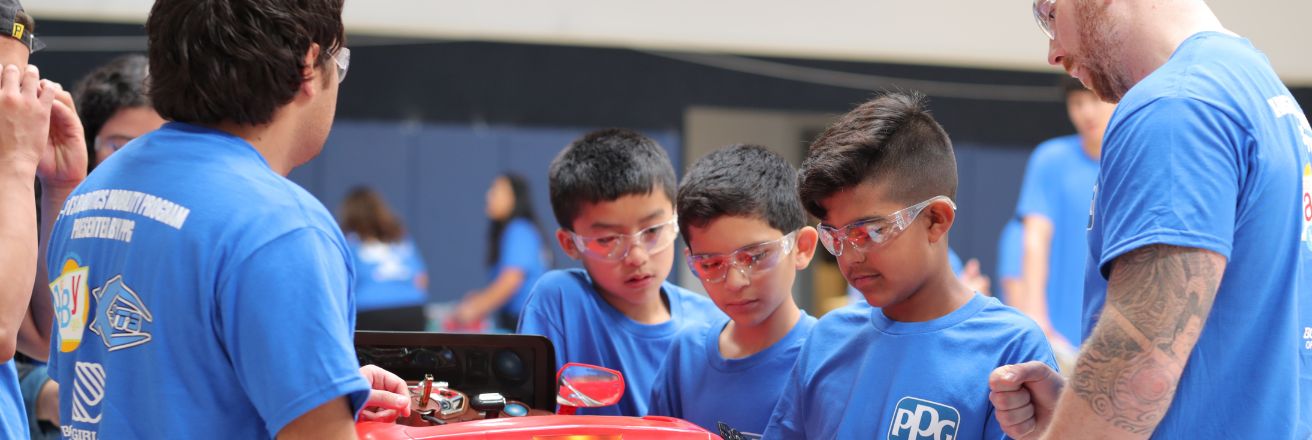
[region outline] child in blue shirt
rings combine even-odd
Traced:
[[[745,433],[762,433],[785,385],[779,378],[786,377],[816,319],[798,308],[791,293],[796,272],[808,266],[817,245],[817,231],[805,224],[806,218],[796,193],[796,172],[783,158],[760,146],[736,145],[717,150],[693,164],[679,190],[677,201],[681,234],[688,246],[688,264],[717,306],[728,315],[708,327],[690,328],[676,338],[657,376],[649,413],[686,419],[716,433],[718,421]]]
[[[923,95],[889,92],[857,107],[831,126],[812,145],[799,173],[798,193],[804,207],[820,220],[819,239],[836,258],[844,277],[868,300],[826,314],[816,325],[803,347],[765,432],[765,438],[885,438],[899,440],[959,439],[965,440],[1005,438],[989,400],[988,373],[997,366],[1032,360],[1053,363],[1051,350],[1041,330],[1031,319],[991,298],[970,290],[953,275],[947,260],[948,234],[955,220],[956,164],[949,138],[925,107]]]
[[[529,294],[520,318],[519,333],[545,335],[555,345],[557,365],[579,361],[622,371],[626,384],[624,397],[614,406],[580,409],[581,414],[645,416],[653,379],[675,335],[686,326],[702,326],[723,316],[709,299],[664,281],[672,268],[678,225],[674,207],[675,175],[666,153],[654,140],[630,130],[609,129],[591,132],[567,146],[549,165],[549,183],[552,208],[560,227],[555,236],[567,255],[582,262],[584,269],[558,270],[544,274]]]

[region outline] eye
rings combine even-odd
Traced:
[[[699,261],[697,265],[701,270],[706,271],[714,271],[724,266],[723,259],[719,258],[712,259],[707,259]]]
[[[607,236],[593,239],[594,243],[601,246],[609,246],[615,243],[619,238],[618,236]]]

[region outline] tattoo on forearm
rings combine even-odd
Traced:
[[[1138,434],[1150,434],[1168,410],[1185,363],[1203,328],[1223,272],[1224,261],[1220,256],[1201,250],[1165,246],[1148,246],[1117,258],[1107,292],[1108,296],[1101,320],[1086,345],[1077,364],[1072,389],[1099,415],[1121,429]]]

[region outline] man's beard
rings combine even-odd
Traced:
[[[1080,41],[1081,53],[1066,57],[1063,61],[1064,66],[1068,72],[1078,63],[1082,82],[1102,100],[1111,103],[1118,103],[1133,85],[1123,62],[1117,61],[1124,58],[1124,42],[1122,29],[1109,18],[1102,2],[1091,0],[1075,1],[1078,17],[1077,28]]]

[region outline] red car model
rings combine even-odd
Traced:
[[[619,401],[624,391],[623,376],[617,371],[585,364],[567,364],[559,372],[555,371],[554,350],[549,340],[540,336],[386,332],[361,332],[356,334],[356,349],[361,364],[374,364],[397,374],[411,384],[412,415],[392,422],[358,422],[356,428],[359,438],[379,440],[424,439],[642,440],[672,439],[718,440],[722,438],[684,420],[659,416],[634,417],[572,415],[575,408],[609,406]],[[560,413],[552,412],[558,405]]]

